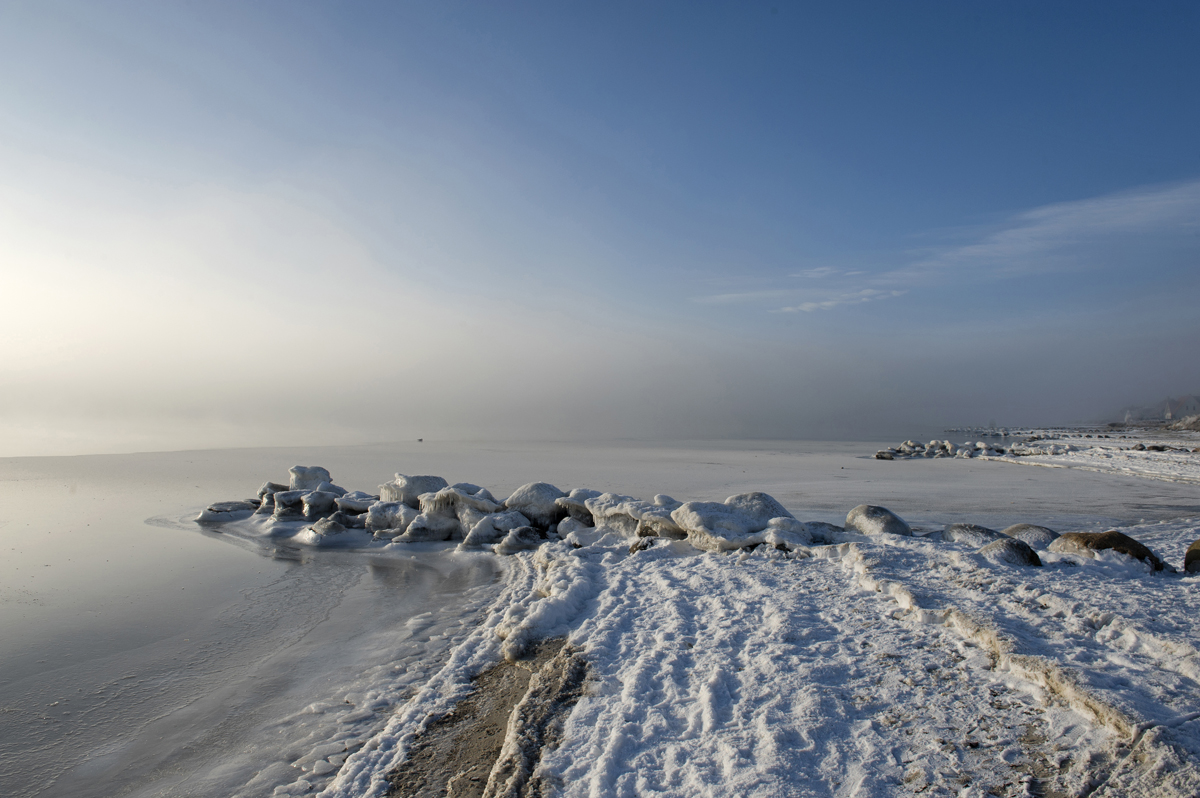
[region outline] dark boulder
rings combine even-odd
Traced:
[[[979,549],[977,553],[990,561],[1012,565],[1041,567],[1042,563],[1036,552],[1029,545],[1018,539],[1002,537]]]
[[[1163,570],[1165,564],[1147,547],[1129,536],[1113,530],[1100,533],[1068,533],[1060,536],[1049,545],[1048,551],[1059,553],[1079,554],[1092,558],[1095,551],[1113,550],[1150,564],[1156,571]]]
[[[1200,539],[1190,545],[1185,553],[1184,568],[1187,573],[1195,573],[1200,572]]]

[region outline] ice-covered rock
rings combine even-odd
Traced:
[[[339,496],[335,501],[337,508],[341,511],[354,514],[362,514],[367,513],[371,506],[381,498],[376,495],[372,495],[362,491],[355,491]]]
[[[1058,537],[1058,533],[1048,528],[1036,525],[1023,523],[1010,526],[1000,532],[1004,535],[1020,540],[1036,550],[1043,550]]]
[[[485,499],[496,504],[501,504],[486,488],[471,483],[462,482],[449,486],[452,488],[480,499]]]
[[[314,488],[315,491],[327,492],[332,493],[336,496],[342,496],[348,493],[347,490],[328,481],[323,481]]]
[[[477,548],[494,543],[516,528],[529,526],[529,521],[522,513],[515,511],[492,513],[483,517],[469,531],[459,546],[460,550]]]
[[[290,490],[290,486],[268,481],[261,486],[257,494],[260,501],[259,505],[255,511],[256,514],[273,514],[275,507],[274,494]]]
[[[432,515],[421,513],[416,516],[408,526],[404,533],[395,537],[394,541],[411,542],[448,541],[463,530],[457,518],[440,515]]]
[[[207,523],[222,523],[247,517],[255,512],[259,506],[259,501],[226,501],[211,504],[197,516],[196,521]]]
[[[311,491],[305,493],[302,499],[303,514],[306,520],[314,520],[327,516],[336,510],[335,500],[338,498],[338,494],[326,491]]]
[[[796,519],[773,498],[764,493],[754,492],[730,496],[724,503],[708,502],[686,502],[672,512],[671,517],[677,526],[686,532],[687,538],[692,545],[703,550],[718,551],[756,545],[765,541],[765,536],[760,533],[767,529],[773,518]]]
[[[683,539],[687,534],[671,519],[671,513],[682,504],[663,494],[656,495],[652,501],[611,493],[604,493],[586,499],[584,503],[593,523],[597,528],[614,531],[624,536],[660,536]]]
[[[1200,539],[1190,544],[1185,553],[1184,567],[1185,572],[1190,573],[1200,572]]]
[[[434,493],[448,486],[447,480],[439,476],[425,475],[410,476],[396,473],[394,480],[379,486],[381,500],[388,502],[400,502],[417,509],[420,495],[427,493]]]
[[[380,538],[393,538],[397,535],[402,534],[419,514],[417,510],[407,505],[397,501],[378,501],[371,505],[366,515],[365,528]]]
[[[257,495],[260,499],[267,495],[273,494],[278,492],[290,490],[291,489],[289,485],[266,481],[259,489]]]
[[[846,517],[845,528],[855,530],[863,534],[873,535],[882,534],[891,534],[905,536],[912,536],[912,531],[908,524],[885,507],[864,504],[853,508]]]
[[[356,514],[348,513],[342,510],[338,510],[328,517],[326,520],[337,523],[348,529],[365,529],[366,513]]]
[[[1059,536],[1047,547],[1050,552],[1081,555],[1093,559],[1096,551],[1113,550],[1150,564],[1154,570],[1163,570],[1164,564],[1148,547],[1128,536],[1114,530],[1101,533],[1067,533]]]
[[[537,529],[529,525],[512,529],[494,548],[495,554],[508,555],[520,551],[534,549],[540,546],[544,541]]]
[[[1036,552],[1028,545],[1019,539],[1008,537],[1001,537],[980,548],[977,553],[992,562],[1002,564],[1022,566],[1032,566],[1041,567],[1042,563]]]
[[[274,502],[273,519],[278,521],[301,520],[304,516],[304,498],[310,491],[304,490],[277,491],[273,495]]]
[[[976,549],[983,547],[992,542],[999,540],[1005,536],[999,532],[979,525],[964,523],[957,523],[946,526],[943,532],[943,540],[954,542]]]
[[[290,479],[289,487],[291,491],[302,490],[316,490],[322,482],[331,483],[332,479],[327,469],[319,466],[301,466],[297,465],[289,469]]]
[[[503,507],[481,489],[474,493],[469,493],[459,487],[446,487],[436,492],[423,494],[418,497],[419,508],[422,513],[441,515],[448,517],[457,517],[462,510],[470,509],[482,514],[498,512]],[[482,490],[486,495],[480,496]]]
[[[556,505],[563,510],[572,518],[582,523],[586,526],[596,526],[591,511],[587,509],[586,501],[603,495],[600,491],[579,488],[573,490],[566,496],[555,500]]]
[[[535,525],[546,529],[566,516],[567,510],[557,505],[555,501],[568,495],[553,485],[542,482],[534,482],[518,487],[503,504],[507,509],[519,511]]]

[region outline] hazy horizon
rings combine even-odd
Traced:
[[[1189,4],[948,6],[941,4],[562,6],[523,4],[112,3],[43,2],[0,7],[0,226],[5,264],[0,271],[0,456],[355,443],[415,439],[884,439],[913,430],[1083,422],[1200,389],[1200,149],[1200,108],[1190,76],[1200,73],[1200,8]]]

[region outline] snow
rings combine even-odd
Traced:
[[[1130,429],[1122,433],[1102,432],[1097,428],[1003,431],[1003,437],[1014,439],[1009,443],[976,441],[957,446],[947,441],[933,441],[923,445],[910,440],[898,447],[881,450],[875,456],[880,459],[904,459],[938,457],[973,458],[1044,467],[1076,469],[1200,485],[1200,435],[1189,429]]]
[[[492,547],[505,565],[505,586],[479,626],[452,650],[447,661],[357,752],[279,788],[282,795],[313,791],[316,777],[334,776],[321,793],[329,798],[385,795],[387,778],[424,727],[469,692],[471,677],[500,658],[518,659],[537,639],[564,634],[589,663],[588,689],[566,720],[559,747],[543,751],[538,775],[564,796],[842,795],[875,796],[915,793],[973,795],[1193,795],[1200,789],[1200,641],[1192,622],[1200,610],[1200,575],[1163,571],[1115,551],[1045,551],[1057,532],[1037,524],[1014,524],[1002,532],[960,520],[933,534],[880,505],[859,504],[846,515],[845,528],[810,519],[759,490],[735,493],[722,502],[633,496],[527,482],[500,504],[475,484],[399,475],[366,511],[366,527],[408,522],[390,543],[333,522],[234,520],[222,527],[236,535],[283,535],[312,546],[351,545],[394,552],[421,541],[463,540],[459,548]],[[1118,526],[1170,563],[1182,563],[1184,552],[1200,534],[1200,518]],[[934,441],[942,457],[987,462],[999,448],[958,448]],[[295,506],[294,490],[272,494],[284,509]]]

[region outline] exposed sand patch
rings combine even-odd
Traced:
[[[413,796],[446,796],[452,798],[520,798],[543,795],[545,785],[535,773],[544,746],[555,747],[561,733],[562,722],[582,693],[587,665],[578,652],[566,645],[563,637],[542,641],[532,648],[529,658],[512,662],[502,661],[474,679],[475,690],[444,716],[432,722],[410,750],[406,759],[389,777],[389,797],[406,798]]]

